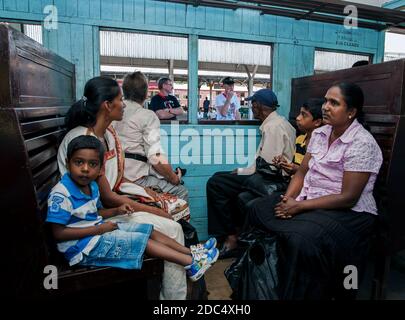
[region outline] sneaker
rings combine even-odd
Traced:
[[[211,249],[216,247],[217,243],[217,242],[216,238],[210,238],[203,244],[200,243],[196,245],[191,245],[190,248],[192,254],[195,253],[202,253],[206,252]]]
[[[207,260],[207,261],[210,265],[214,264],[217,260],[219,256],[220,253],[218,249],[216,248],[212,248],[212,249],[205,251],[192,253],[193,261]]]
[[[195,282],[195,281],[199,280],[217,259],[219,255],[219,253],[218,249],[214,248],[210,249],[210,250],[203,254],[199,254],[194,257],[193,255],[193,262],[192,264],[185,267],[186,272],[191,281]]]

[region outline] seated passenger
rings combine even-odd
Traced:
[[[284,191],[287,187],[291,177],[297,170],[303,159],[306,152],[306,147],[314,130],[322,125],[322,105],[324,101],[323,99],[310,99],[300,108],[300,112],[296,119],[296,123],[299,130],[302,134],[296,138],[296,144],[295,153],[292,162],[288,161],[283,155],[278,155],[272,160],[272,164],[283,172],[288,173],[283,177],[282,181],[279,181],[278,177],[267,176],[260,172],[258,172],[251,176],[244,184],[245,191],[239,194],[238,199],[239,207],[245,210],[251,204],[254,199],[261,196],[265,196],[275,191]]]
[[[164,259],[184,267],[188,275],[192,281],[197,281],[216,260],[219,254],[218,250],[213,246],[214,242],[206,243],[210,247],[207,249],[203,247],[203,254],[193,251],[154,229],[152,224],[104,221],[103,219],[132,213],[133,209],[130,204],[126,203],[114,208],[104,209],[101,204],[98,186],[95,180],[99,177],[104,158],[104,149],[101,143],[96,137],[83,135],[75,138],[68,144],[66,160],[68,171],[58,184],[54,186],[49,196],[47,217],[46,221],[52,224],[53,235],[58,242],[58,250],[64,254],[70,265],[80,264],[86,266],[107,266],[128,269],[141,269],[145,252],[148,256]]]
[[[126,106],[125,114],[122,121],[115,121],[114,126],[121,142],[125,157],[124,177],[130,181],[142,186],[147,187],[158,186],[162,191],[176,195],[182,199],[188,202],[188,192],[186,188],[180,184],[182,176],[180,169],[174,172],[165,155],[160,143],[160,122],[155,113],[142,107],[148,92],[148,82],[144,75],[139,71],[125,76],[122,87],[125,99],[124,102]]]
[[[102,170],[97,182],[100,189],[101,200],[104,207],[117,207],[128,203],[136,213],[127,216],[120,216],[111,218],[115,221],[152,224],[154,228],[180,243],[184,245],[184,236],[181,225],[173,220],[166,201],[160,201],[160,197],[157,193],[127,180],[123,178],[124,166],[124,157],[120,141],[115,131],[111,125],[112,121],[121,121],[123,117],[125,104],[123,103],[121,89],[115,80],[104,77],[96,77],[86,82],[83,98],[73,104],[66,115],[66,126],[69,131],[63,139],[59,147],[57,157],[59,170],[62,177],[67,171],[66,155],[69,142],[79,135],[92,135],[101,141],[106,151]],[[185,299],[187,294],[186,276],[183,268],[175,264],[165,261],[160,299]],[[136,202],[133,198],[139,199],[146,203]]]
[[[355,290],[344,290],[345,267],[350,265],[357,267],[358,275],[362,274],[370,238],[376,218],[377,209],[373,194],[373,189],[382,161],[382,153],[373,136],[362,126],[363,116],[362,110],[364,98],[361,88],[351,83],[339,83],[328,90],[325,96],[325,102],[322,109],[324,126],[313,131],[304,159],[284,195],[275,194],[255,200],[248,213],[250,224],[255,225],[277,236],[283,258],[280,277],[280,287],[279,298],[284,299],[323,299],[352,297],[356,294]]]
[[[179,102],[176,97],[172,95],[173,89],[173,82],[170,78],[164,77],[158,80],[158,88],[160,92],[153,97],[150,102],[150,109],[155,112],[158,118],[162,120],[176,120],[178,115],[182,115],[184,112]]]
[[[218,120],[239,120],[241,119],[239,111],[240,107],[240,103],[238,98],[236,94],[233,90],[234,90],[234,81],[231,77],[227,77],[222,80],[222,87],[224,88],[224,92],[221,94],[216,96],[215,108],[217,109],[216,118]]]
[[[225,240],[224,244],[221,250],[220,258],[228,257],[237,245],[237,228],[240,227],[244,219],[243,214],[237,204],[238,195],[243,191],[243,184],[256,170],[256,165],[254,162],[250,167],[236,169],[231,172],[217,172],[207,181],[208,229],[208,233],[218,238],[218,240]],[[261,89],[252,96],[246,99],[252,100],[252,110],[255,118],[263,121],[259,131],[263,134],[257,150],[256,157],[260,157],[270,163],[276,155],[282,155],[287,159],[292,160],[294,152],[295,130],[289,122],[283,117],[279,116],[276,110],[278,106],[277,98],[273,91],[269,89]]]
[[[302,134],[296,138],[296,145],[294,157],[291,163],[281,155],[277,156],[273,159],[273,163],[278,166],[290,175],[295,174],[304,157],[306,150],[307,145],[310,140],[313,130],[319,128],[322,124],[322,109],[323,99],[310,99],[300,108],[300,112],[296,119],[296,123],[299,130]]]

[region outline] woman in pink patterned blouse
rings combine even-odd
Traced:
[[[345,290],[343,285],[345,276],[344,269],[348,264],[356,266],[360,278],[368,248],[369,238],[373,230],[377,209],[373,193],[374,184],[382,162],[382,153],[375,139],[362,125],[364,96],[360,87],[351,83],[340,83],[333,86],[327,91],[322,109],[324,126],[314,130],[303,161],[298,171],[293,177],[285,194],[278,194],[259,199],[250,206],[249,217],[251,223],[278,235],[280,247],[284,255],[283,275],[280,279],[280,299],[321,299],[354,297],[356,290]]]

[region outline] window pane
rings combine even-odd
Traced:
[[[343,69],[350,68],[354,65],[353,64],[359,61],[370,61],[370,56],[368,55],[348,54],[350,53],[333,52],[317,50],[315,51],[314,72],[316,74]]]
[[[253,120],[250,104],[245,99],[255,91],[267,87],[271,87],[271,46],[258,44],[224,41],[204,39],[199,39],[199,68],[198,72],[199,82],[199,109],[198,116],[200,121],[214,120]],[[233,91],[234,96],[230,101],[230,105],[226,111],[222,109],[225,102],[228,90]],[[233,89],[226,86],[221,81],[228,77],[230,86],[233,81]]]
[[[121,84],[125,74],[137,71],[143,72],[149,81],[149,87],[147,100],[145,102],[145,107],[153,109],[162,120],[173,120],[188,121],[188,115],[187,111],[188,107],[187,93],[188,87],[188,61],[187,38],[153,34],[127,32],[105,31],[100,31],[100,52],[101,74],[115,78]],[[163,92],[165,97],[159,100],[159,104],[156,104],[157,99],[151,99],[159,93],[158,80],[163,77],[168,78],[174,81],[165,81],[169,84],[173,84],[172,90],[168,96],[170,85],[164,85]],[[177,107],[177,103],[172,104],[175,98],[178,101],[180,106],[178,110],[181,112],[173,111],[178,114],[173,116],[172,112],[168,112],[168,106]]]

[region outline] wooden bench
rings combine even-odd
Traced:
[[[324,97],[327,90],[333,83],[344,81],[355,82],[363,89],[365,97],[364,111],[370,130],[382,149],[384,161],[374,190],[379,210],[379,216],[377,229],[372,250],[372,254],[375,259],[375,268],[372,295],[372,299],[381,299],[385,297],[386,282],[390,267],[390,257],[400,250],[405,248],[405,217],[403,213],[405,205],[405,190],[403,186],[405,182],[405,71],[405,59],[342,70],[306,77],[292,79],[292,92],[290,120],[294,120],[299,111],[300,106],[309,98]]]
[[[160,282],[163,269],[163,260],[146,258],[142,270],[126,270],[111,268],[88,268],[80,267],[70,268],[55,248],[44,221],[46,215],[48,194],[59,178],[56,156],[58,145],[65,132],[64,117],[75,96],[75,74],[73,65],[24,35],[4,25],[0,25],[0,147],[1,178],[0,182],[1,206],[6,243],[2,243],[6,253],[3,259],[6,271],[2,278],[6,281],[1,287],[3,296],[26,297],[40,296],[47,297],[83,292],[90,289],[105,288],[119,284],[134,283],[132,295],[137,292],[149,299],[157,299],[160,289]],[[58,290],[45,290],[43,284],[45,276],[44,267],[49,264],[58,266]]]

